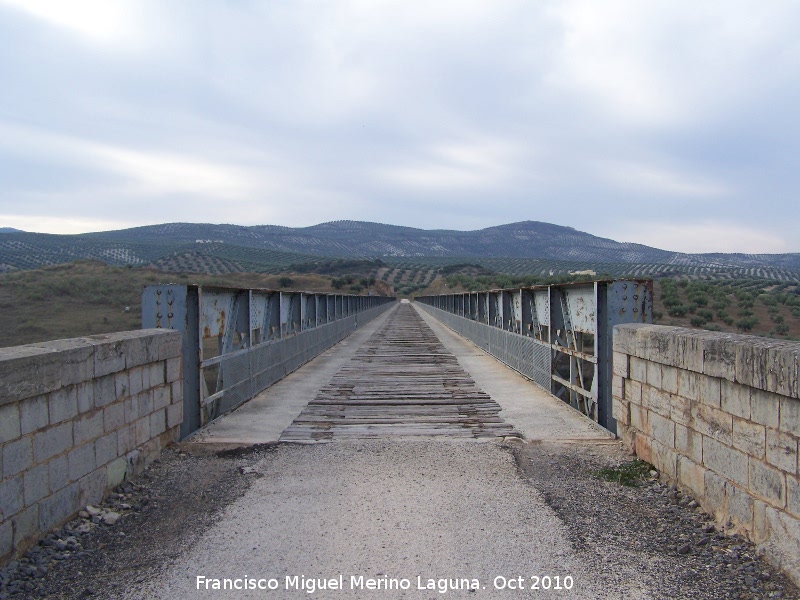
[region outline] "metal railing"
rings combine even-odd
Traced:
[[[391,305],[396,299],[379,296],[364,296],[170,284],[146,286],[142,296],[142,322],[144,328],[167,328],[182,331],[184,417],[181,432],[182,439],[219,416],[235,408],[349,335]]]
[[[555,396],[563,400],[610,431],[616,433],[616,423],[612,416],[613,326],[624,323],[650,323],[652,319],[652,280],[598,280],[587,282],[418,297],[415,301],[442,322]]]

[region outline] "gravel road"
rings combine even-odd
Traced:
[[[114,526],[101,525],[79,536],[81,548],[53,561],[35,591],[12,597],[49,598],[417,598],[799,598],[798,589],[754,555],[753,547],[740,538],[716,532],[692,503],[655,481],[631,488],[597,479],[596,469],[628,460],[618,443],[586,444],[425,441],[400,440],[257,447],[250,453],[228,452],[221,455],[191,456],[172,450],[121,498],[130,508]],[[275,579],[277,591],[197,591],[197,575],[213,579]],[[351,589],[351,575],[387,585],[391,579],[408,580],[409,590]],[[299,577],[336,579],[342,573],[344,590],[301,590]],[[541,585],[571,584],[571,590],[513,590],[519,576],[529,589],[537,575]],[[467,579],[453,585],[476,589],[416,589],[452,578]]]

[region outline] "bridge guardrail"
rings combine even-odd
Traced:
[[[625,323],[652,323],[652,280],[596,280],[596,281],[416,297],[415,301],[448,326],[552,394],[566,402],[610,431],[616,433],[616,422],[612,415],[613,350],[613,326]]]
[[[388,297],[367,296],[170,284],[146,286],[142,296],[142,322],[144,328],[167,328],[182,332],[184,416],[181,432],[182,439],[216,418],[240,405],[344,338],[388,307],[396,299]]]

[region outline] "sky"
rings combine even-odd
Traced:
[[[422,0],[237,0],[0,0],[0,226],[52,233],[81,233],[168,222],[193,222],[305,226],[344,218],[432,229],[470,230],[524,220],[552,222],[604,237],[685,252],[800,253],[800,4],[795,0]]]

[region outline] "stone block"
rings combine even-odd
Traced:
[[[678,394],[678,373],[679,371],[676,367],[667,365],[661,365],[661,386],[663,390],[671,394]]]
[[[654,462],[651,442],[648,437],[640,434],[635,434],[633,441],[633,445],[636,456],[640,459],[651,464]]]
[[[107,477],[107,485],[109,489],[113,488],[123,482],[126,476],[128,463],[126,457],[122,456],[108,464],[106,471]]]
[[[71,481],[76,481],[92,471],[96,468],[95,459],[95,447],[94,443],[86,443],[73,450],[68,454],[69,472]]]
[[[13,518],[14,532],[14,547],[19,548],[28,541],[32,541],[40,535],[39,524],[39,509],[38,505],[33,505],[20,513]]]
[[[24,500],[26,506],[30,506],[46,496],[50,494],[49,477],[49,465],[47,463],[33,467],[23,474]]]
[[[177,404],[171,404],[167,409],[167,425],[169,430],[182,424],[183,418],[183,406],[181,402]],[[629,420],[624,423],[628,425]],[[627,409],[628,404],[624,403]]]
[[[676,480],[678,475],[677,466],[678,454],[671,448],[654,439],[651,442],[651,449],[652,463],[656,468],[664,473],[671,479]]]
[[[115,399],[118,400],[122,399],[130,395],[130,383],[128,371],[123,371],[114,374]]]
[[[177,381],[171,384],[171,393],[172,403],[182,403],[183,399],[183,381]],[[626,392],[627,395],[627,389]]]
[[[613,351],[618,353],[630,355],[634,353],[636,345],[636,328],[630,325],[619,325],[614,327],[613,334]]]
[[[94,346],[94,374],[95,378],[101,377],[124,370],[126,367],[126,357],[123,344],[114,334],[102,335],[103,334],[86,338],[91,340]]]
[[[150,370],[149,365],[143,365],[141,373],[142,377],[142,390],[144,391],[149,390],[151,386],[150,383]]]
[[[621,376],[614,374],[612,377],[612,395],[619,397],[624,397],[624,380]]]
[[[788,397],[780,397],[780,430],[800,438],[800,400]]]
[[[696,373],[703,373],[704,360],[703,355],[703,341],[706,332],[702,332],[691,330],[686,330],[676,337],[676,351],[675,349],[676,362],[675,366]]]
[[[733,446],[749,455],[762,460],[765,458],[766,446],[766,430],[764,426],[734,416],[733,420],[732,443]]]
[[[19,402],[14,402],[0,406],[0,443],[5,443],[16,438],[20,437],[21,433],[19,407]]]
[[[61,365],[59,353],[53,350],[31,346],[17,346],[6,348],[0,348],[0,396],[4,403],[15,402],[31,397],[44,395],[61,387]]]
[[[800,479],[796,476],[787,475],[786,479],[787,491],[787,499],[786,510],[797,518],[800,518]]]
[[[709,437],[703,437],[703,461],[705,466],[729,480],[745,488],[748,483],[748,456],[742,452]]]
[[[135,441],[135,427],[131,424],[120,429],[117,433],[118,446],[117,453],[118,456],[122,456],[133,450],[136,446]]]
[[[779,428],[780,403],[781,397],[773,393],[755,389],[751,389],[751,395],[750,399],[751,405],[751,420],[760,424],[777,429]]]
[[[3,479],[13,476],[29,468],[33,463],[33,456],[32,439],[30,435],[7,443],[2,447],[2,467]]]
[[[678,482],[682,485],[688,487],[692,494],[701,498],[705,496],[705,475],[706,469],[685,456],[678,456]]]
[[[769,540],[764,547],[764,552],[767,558],[774,564],[779,565],[780,569],[789,575],[795,582],[800,581],[800,524],[797,519],[781,511],[768,507],[766,507],[766,518],[770,534]]]
[[[3,481],[0,485],[0,510],[2,513],[2,520],[6,520],[22,510],[24,506],[24,486],[22,474],[17,476]]]
[[[732,415],[717,409],[700,404],[693,404],[691,408],[692,414],[692,422],[691,427],[701,434],[715,439],[728,445],[732,445]]]
[[[160,329],[155,331],[160,335],[157,360],[164,361],[171,358],[182,356],[182,338],[180,332],[169,330]]]
[[[106,468],[99,468],[85,476],[78,481],[78,495],[79,507],[83,507],[89,504],[96,504],[101,502],[106,490],[107,480],[107,472]]]
[[[660,389],[662,388],[662,368],[660,364],[648,361],[646,364],[646,383],[650,386]]]
[[[180,356],[169,358],[166,362],[166,382],[170,383],[181,380],[182,376],[182,360]],[[617,373],[624,377],[627,377],[627,355],[615,353],[613,360],[614,360],[615,370],[617,366],[618,355],[620,360],[623,361],[620,365],[620,369],[624,363],[625,373]]]
[[[143,382],[143,370],[147,367],[138,366],[128,371],[129,383],[129,394],[132,396],[138,394],[144,389]]]
[[[74,420],[72,424],[74,428],[74,444],[77,446],[104,435],[103,410],[97,410],[96,412],[83,415]]]
[[[675,430],[675,448],[681,454],[687,457],[697,464],[703,464],[702,443],[702,435],[691,429],[676,423]]]
[[[153,364],[149,365],[150,373],[149,381],[150,383],[150,387],[155,387],[159,385],[163,385],[165,382],[165,362],[158,362]]]
[[[138,400],[138,411],[141,417],[146,416],[153,412],[153,390],[149,390],[141,393],[137,396]]]
[[[772,506],[783,509],[786,505],[786,478],[784,473],[758,460],[751,458],[749,466],[749,488],[750,492],[764,500]]]
[[[126,423],[125,414],[125,406],[124,402],[118,402],[108,406],[103,409],[103,420],[104,432],[109,433],[115,431],[121,427]]]
[[[647,330],[647,343],[644,349],[645,353],[640,355],[658,364],[674,366],[678,363],[676,358],[677,346],[676,339],[682,329],[670,327],[660,327],[656,326]]]
[[[51,393],[48,397],[49,415],[49,422],[53,424],[71,420],[78,414],[78,394],[76,384]]]
[[[11,553],[14,547],[13,540],[13,523],[11,519],[0,524],[0,558],[6,559]]]
[[[629,377],[634,381],[642,383],[646,383],[647,377],[647,361],[641,358],[640,358],[631,355],[629,365]]]
[[[139,419],[134,424],[134,442],[137,447],[142,445],[150,439],[150,416],[146,415]]]
[[[128,338],[121,341],[121,352],[125,355],[126,363],[126,368],[128,369],[149,363],[156,359],[157,355],[157,351],[152,348],[155,344],[154,336],[146,334]],[[140,330],[140,334],[145,330]]]
[[[771,347],[767,349],[767,390],[781,395],[788,396],[796,395],[798,376],[796,369],[797,362],[797,355],[800,345],[796,344]]]
[[[107,464],[118,457],[118,433],[115,431],[96,440],[95,445],[95,463],[98,467]]]
[[[70,483],[69,476],[69,469],[67,455],[64,455],[57,457],[47,463],[49,478],[49,486],[52,493],[65,487]]]
[[[692,425],[692,408],[693,402],[680,396],[670,395],[670,417],[675,423],[687,426]]]
[[[66,422],[36,433],[33,440],[34,456],[34,462],[38,464],[46,461],[51,458],[67,451],[73,444],[73,423]]]
[[[798,439],[788,434],[769,428],[766,431],[766,462],[790,474],[798,474]]]
[[[726,494],[726,508],[728,513],[735,523],[742,525],[748,529],[752,529],[754,518],[754,498],[743,489],[727,482],[725,488]]]
[[[670,395],[659,389],[646,385],[642,389],[642,406],[653,412],[665,417],[669,417],[671,409]]]
[[[68,386],[90,380],[94,377],[94,347],[86,338],[72,338],[40,342],[31,345],[57,352],[61,363],[61,374],[62,386]]]
[[[150,414],[150,436],[153,437],[157,436],[166,431],[166,412],[163,408]]]
[[[754,500],[753,505],[753,522],[752,539],[757,545],[768,539],[769,535],[769,530],[766,518],[766,512],[767,504],[759,500]]]
[[[642,433],[649,435],[650,433],[649,418],[649,414],[647,410],[639,405],[633,404],[629,404],[630,412],[630,426]]]
[[[105,375],[94,380],[94,403],[96,408],[101,408],[113,402],[117,399],[116,394],[115,380],[114,375]]]
[[[612,398],[612,417],[619,423],[626,425],[630,425],[630,416],[629,403],[616,397]],[[169,429],[175,425],[170,423],[170,410],[176,408],[182,405],[170,405],[167,410],[167,420]]]
[[[699,381],[698,400],[704,404],[718,408],[721,406],[721,381],[719,379],[705,375],[701,375]]]
[[[705,497],[710,506],[714,508],[716,512],[722,513],[725,509],[726,495],[726,480],[722,477],[710,470],[706,470],[704,475],[705,479]]]
[[[703,373],[713,378],[721,378],[731,381],[735,381],[736,365],[736,356],[735,347],[730,336],[723,334],[712,336],[706,336],[703,340]]]
[[[48,405],[47,396],[37,396],[19,402],[20,420],[20,430],[23,435],[45,428],[49,423]]]
[[[653,438],[671,449],[675,449],[675,424],[668,418],[666,418],[654,412],[650,412],[649,418],[651,434]]]
[[[81,383],[76,386],[78,406],[78,413],[84,413],[94,409],[94,384],[93,380],[88,382]]]
[[[170,404],[170,389],[168,385],[162,385],[153,389],[153,410],[158,410],[164,408]]]
[[[142,416],[139,411],[139,401],[138,396],[139,395],[129,398],[124,401],[124,414],[125,422],[129,424],[133,422]]]
[[[721,409],[741,418],[749,420],[751,416],[750,411],[750,388],[726,380],[722,380],[721,385]]]
[[[624,379],[624,399],[631,403],[641,405],[643,401],[642,396],[642,383],[628,379]]]
[[[678,395],[691,400],[696,401],[699,399],[699,392],[701,375],[700,374],[683,369],[678,369]]]
[[[736,381],[744,385],[764,390],[766,389],[766,377],[767,365],[765,349],[769,346],[769,340],[752,336],[739,336],[735,344],[736,360]]]

